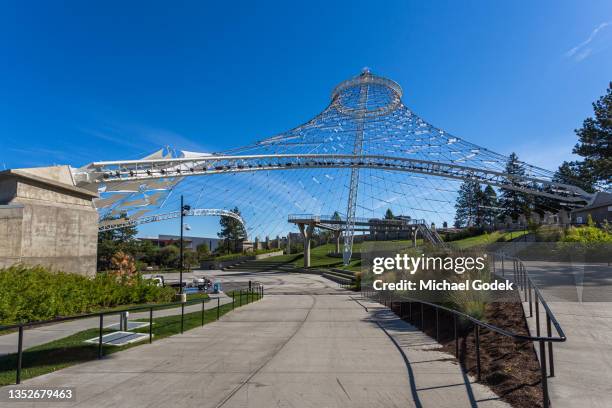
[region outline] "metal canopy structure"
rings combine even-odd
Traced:
[[[142,216],[137,218],[128,218],[106,219],[100,221],[99,226],[99,231],[105,231],[139,225],[149,223],[158,222],[171,219],[179,218],[181,214],[180,210],[171,212],[153,215]],[[229,217],[238,220],[243,226],[246,232],[246,223],[240,215],[234,212],[222,209],[213,209],[200,208],[196,209],[191,209],[184,214],[184,216],[210,216]]]
[[[510,175],[505,172],[508,157],[468,142],[428,123],[412,112],[402,101],[403,91],[397,83],[364,70],[361,74],[338,85],[332,92],[330,104],[320,114],[298,127],[247,146],[219,153],[171,152],[160,151],[140,160],[94,162],[72,172],[77,185],[102,192],[97,204],[102,218],[126,212],[131,221],[144,216],[175,209],[177,196],[183,193],[193,207],[205,202],[205,207],[229,210],[237,206],[248,223],[250,236],[283,234],[287,232],[287,216],[292,213],[330,214],[338,211],[347,227],[343,229],[345,261],[350,258],[356,218],[380,218],[387,208],[392,208],[394,213],[438,223],[452,220],[458,186],[464,180],[475,180],[482,184],[517,190],[578,206],[590,200],[591,195],[576,187],[553,182],[554,173],[522,162],[523,175]]]

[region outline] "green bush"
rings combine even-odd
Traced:
[[[565,235],[562,240],[564,242],[583,243],[585,244],[592,243],[612,243],[612,235],[606,231],[598,228],[594,226],[586,226],[582,227],[571,227],[566,231]]]
[[[459,230],[455,232],[449,232],[444,234],[444,241],[449,242],[460,240],[480,235],[481,235],[486,231],[480,227],[468,227]]]
[[[102,273],[91,279],[81,275],[59,272],[52,272],[42,267],[28,267],[19,265],[0,270],[0,324],[11,324],[23,321],[49,320],[55,317],[74,315],[126,304],[173,301],[174,289],[167,287],[159,287],[137,275],[134,279],[119,281],[116,277]]]

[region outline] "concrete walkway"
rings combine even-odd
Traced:
[[[595,408],[607,408],[612,406],[612,268],[604,264],[566,264],[558,262],[525,262],[527,268],[534,281],[538,284],[548,304],[567,336],[567,342],[553,344],[555,372],[555,377],[549,379],[549,391],[553,408],[572,408],[576,407]],[[545,311],[540,307],[540,326],[542,334],[546,334]],[[536,335],[535,316],[528,320],[531,335]],[[526,311],[528,316],[528,304],[524,304]]]
[[[221,320],[185,333],[111,355],[102,360],[79,365],[26,381],[23,387],[75,387],[77,401],[62,403],[23,403],[19,406],[138,407],[360,407],[441,407],[506,406],[489,390],[463,375],[458,365],[451,361],[451,356],[438,351],[436,342],[379,305],[367,304],[368,311],[350,295],[323,278],[311,275],[271,273],[256,277],[267,286],[267,295],[264,299],[223,316]],[[228,273],[225,280],[245,280],[245,273]]]

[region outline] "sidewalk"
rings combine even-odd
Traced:
[[[549,378],[549,393],[552,406],[556,408],[573,408],[578,406],[588,408],[610,408],[612,393],[612,301],[598,301],[578,302],[580,293],[588,300],[601,300],[610,299],[612,292],[612,268],[596,264],[580,264],[566,265],[556,262],[533,262],[525,262],[529,273],[540,288],[551,310],[559,322],[567,337],[566,342],[553,344],[555,376]],[[540,306],[540,327],[542,336],[546,334],[546,321],[544,308]],[[531,335],[536,335],[535,308],[534,317],[527,319]],[[577,286],[575,276],[580,273],[585,275],[585,287]],[[529,312],[528,302],[523,304],[527,317]]]

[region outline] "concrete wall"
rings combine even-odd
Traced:
[[[66,174],[70,169],[57,166],[51,169],[52,179],[46,179],[31,172],[11,170],[0,173],[0,267],[6,267],[18,263],[47,266],[52,269],[94,276],[96,268],[98,217],[92,201],[95,195],[62,182],[72,180]]]

